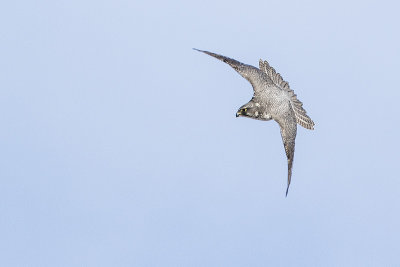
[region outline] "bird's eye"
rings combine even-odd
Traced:
[[[247,108],[246,108],[242,110],[245,112],[247,112]]]

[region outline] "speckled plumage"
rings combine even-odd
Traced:
[[[241,116],[266,121],[273,119],[279,124],[282,138],[288,162],[288,177],[286,195],[288,194],[288,190],[291,182],[292,169],[295,146],[295,141],[297,130],[297,123],[305,128],[314,130],[314,122],[308,116],[302,106],[302,102],[299,101],[293,90],[290,89],[289,85],[267,62],[260,59],[259,64],[259,68],[254,67],[224,56],[206,51],[195,49],[218,59],[228,64],[243,77],[250,82],[254,90],[254,94],[251,100],[240,108],[236,114],[237,117]]]

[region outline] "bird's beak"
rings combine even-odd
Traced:
[[[240,115],[240,113],[238,111],[236,114],[236,117],[239,117]]]

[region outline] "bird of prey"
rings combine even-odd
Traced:
[[[268,121],[272,119],[276,121],[279,125],[282,139],[288,162],[288,177],[286,195],[287,196],[291,180],[293,162],[295,146],[295,141],[297,130],[297,123],[307,129],[314,130],[314,123],[308,115],[302,106],[302,102],[298,100],[296,95],[287,82],[283,80],[280,74],[276,72],[274,68],[270,66],[267,61],[259,60],[259,68],[250,65],[244,64],[238,61],[221,55],[206,51],[194,49],[216,58],[226,63],[230,66],[252,85],[254,93],[252,99],[247,103],[240,107],[236,113],[236,117],[245,117],[259,120]]]

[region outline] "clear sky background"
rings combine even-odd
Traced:
[[[400,216],[399,133],[400,5],[395,1],[122,1],[3,1],[0,10],[0,266],[384,266],[400,264]],[[251,85],[226,64],[193,50],[192,47],[219,53],[256,66],[260,58],[265,59],[289,82],[316,125],[314,132],[298,127],[292,182],[289,194],[285,199],[287,164],[277,122],[265,122],[235,117],[236,110],[252,97]]]

